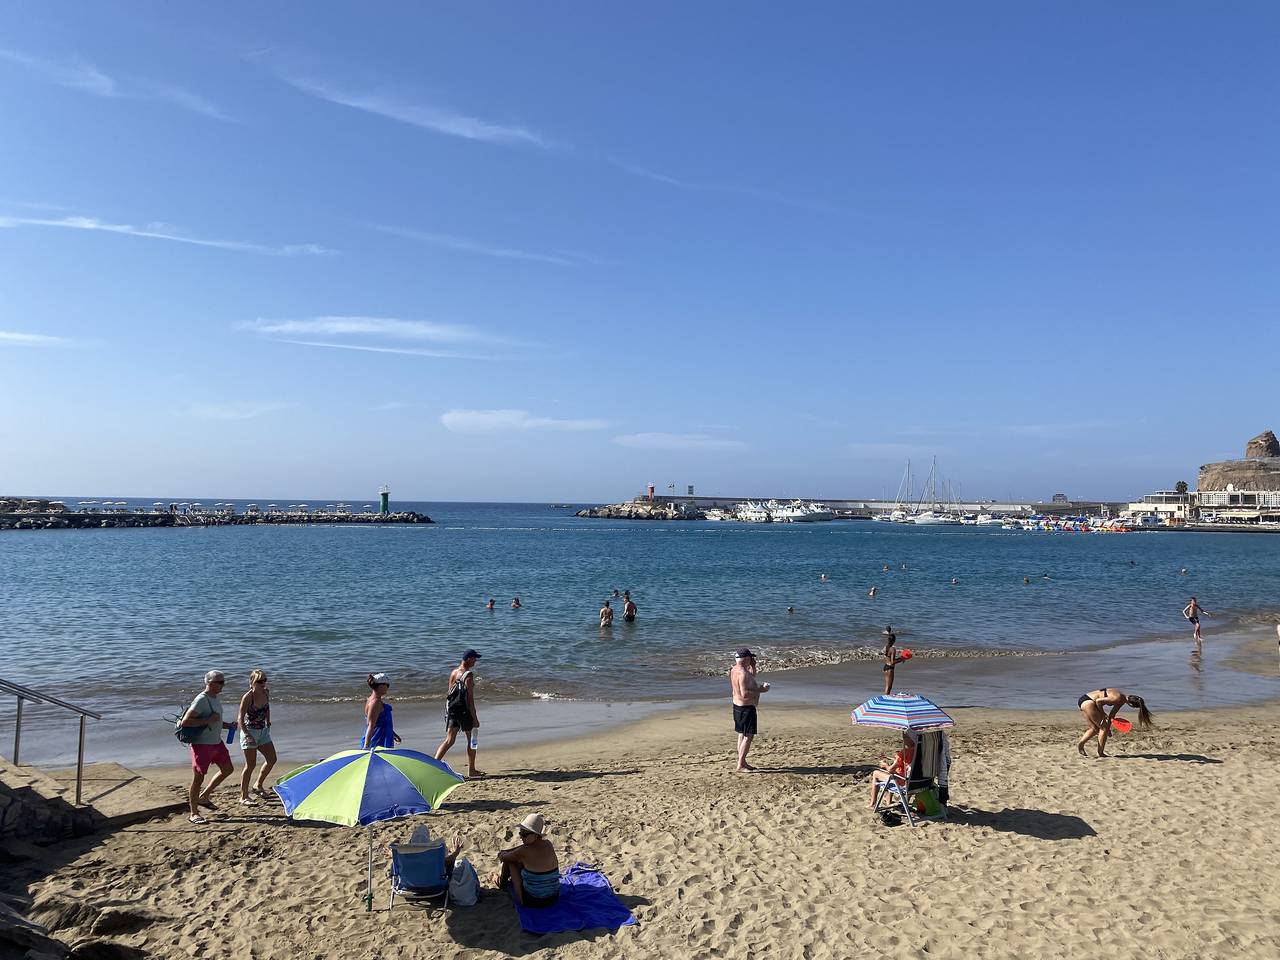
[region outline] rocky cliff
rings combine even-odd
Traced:
[[[1197,485],[1197,490],[1224,490],[1229,483],[1237,490],[1280,490],[1280,443],[1272,431],[1267,430],[1247,442],[1244,459],[1210,463],[1200,467]]]

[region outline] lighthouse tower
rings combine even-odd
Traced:
[[[380,504],[380,512],[383,516],[389,514],[389,497],[390,491],[388,486],[384,484],[379,490]]]

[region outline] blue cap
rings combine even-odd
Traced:
[[[481,655],[477,651],[473,649],[468,649],[464,654],[462,660],[470,659],[479,659]]]

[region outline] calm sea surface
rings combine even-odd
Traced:
[[[1280,603],[1280,536],[1167,533],[1100,535],[1033,533],[971,527],[918,527],[869,522],[774,525],[627,522],[576,519],[570,510],[535,504],[396,504],[431,514],[435,526],[335,526],[22,532],[0,534],[0,675],[91,704],[182,702],[211,666],[240,678],[257,666],[269,671],[276,699],[313,702],[362,696],[366,672],[393,673],[397,698],[440,697],[445,674],[467,646],[479,649],[485,693],[491,700],[539,697],[639,701],[694,695],[724,672],[730,650],[743,643],[758,649],[764,670],[872,658],[885,624],[897,626],[901,643],[925,658],[1074,651],[1189,633],[1178,612],[1193,592],[1217,616],[1206,624],[1266,619]],[[639,605],[639,622],[598,630],[597,610],[614,589],[629,589]]]

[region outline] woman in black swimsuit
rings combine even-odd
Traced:
[[[1126,704],[1137,709],[1139,726],[1147,730],[1152,727],[1152,716],[1141,696],[1127,695],[1117,688],[1103,687],[1082,695],[1077,702],[1089,726],[1077,742],[1078,753],[1085,756],[1085,744],[1096,735],[1098,739],[1098,757],[1105,757],[1105,745],[1111,729],[1111,721]]]
[[[893,631],[891,626],[886,626],[884,631],[885,643],[882,653],[884,661],[882,667],[884,679],[884,695],[891,695],[894,679],[894,669],[897,664],[903,662],[903,658],[897,655],[895,647],[896,641],[896,635]]]

